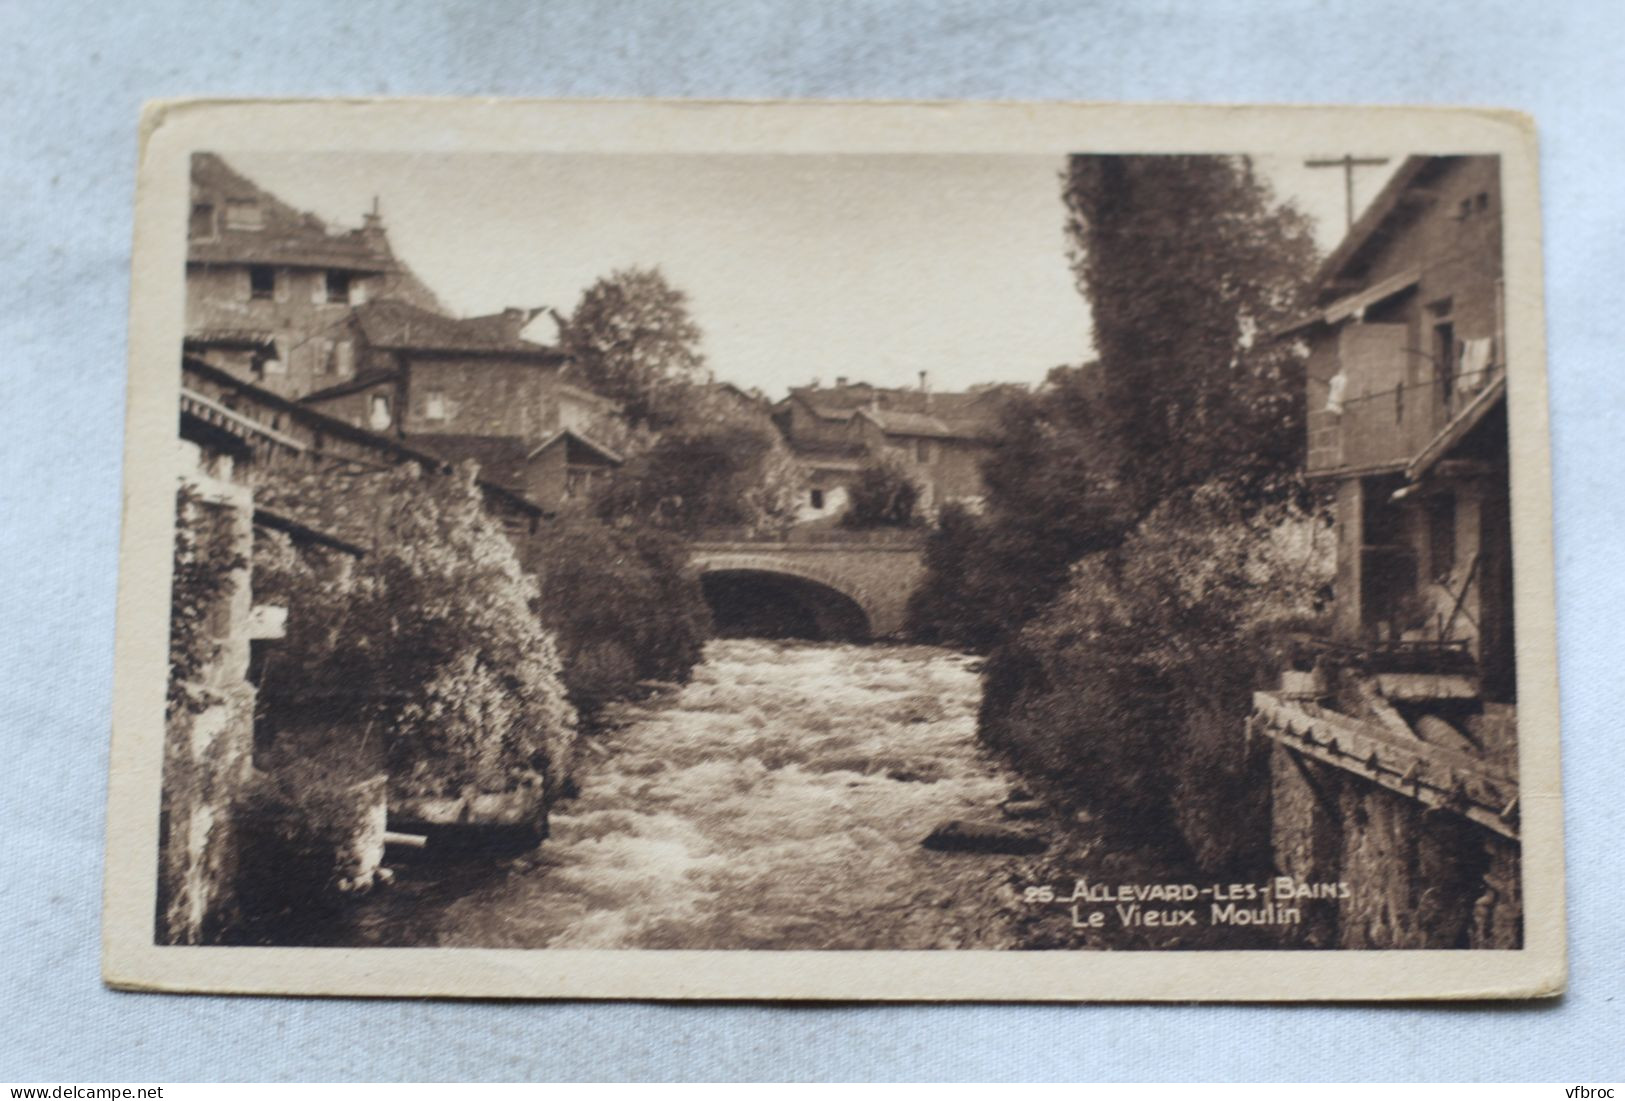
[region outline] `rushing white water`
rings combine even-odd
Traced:
[[[409,914],[363,922],[374,942],[510,947],[621,948],[960,948],[1008,946],[1001,904],[1010,898],[1015,857],[932,852],[920,841],[944,818],[993,818],[1015,778],[980,749],[974,737],[979,684],[970,658],[935,648],[717,640],[675,701],[627,715],[625,725],[592,738],[579,766],[581,796],[554,808],[550,840],[494,874],[413,899]]]

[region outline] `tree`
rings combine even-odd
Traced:
[[[534,578],[523,571],[502,526],[485,512],[471,463],[448,475],[426,475],[410,467],[358,477],[311,473],[260,486],[259,497],[295,512],[317,500],[343,495],[352,506],[372,512],[373,548],[348,571],[322,573],[276,541],[256,549],[255,598],[289,607],[287,636],[266,665],[260,699],[271,712],[298,713],[317,703],[326,722],[383,734],[393,791],[405,796],[454,794],[469,786],[496,793],[540,777],[552,794],[567,776],[575,734],[575,712],[565,697],[554,640],[532,608],[539,596]]]
[[[666,430],[650,448],[630,459],[596,501],[600,516],[607,521],[626,518],[662,529],[691,534],[706,526],[741,526],[759,530],[780,527],[793,520],[801,473],[776,430],[764,416],[757,421],[741,419],[712,423],[683,423]]]
[[[981,466],[988,507],[981,517],[953,508],[945,509],[926,545],[927,577],[910,604],[911,631],[924,640],[986,650],[1037,613],[1065,583],[1071,563],[1120,539],[1128,522],[1102,441],[1096,365],[1054,368],[1038,393],[1012,393],[1003,408],[998,444]]]
[[[1316,258],[1310,221],[1292,206],[1280,204],[1244,156],[1076,156],[1070,157],[1063,185],[1075,277],[1092,310],[1094,338],[1101,366],[1114,465],[1136,513],[1143,513],[1169,492],[1217,477],[1229,479],[1245,493],[1257,493],[1299,467],[1303,442],[1303,365],[1295,347],[1267,335],[1300,308]]]
[[[841,518],[841,525],[851,529],[896,528],[915,527],[921,520],[916,511],[920,494],[919,488],[896,460],[882,458],[866,463],[849,488],[849,503]]]
[[[555,632],[562,661],[564,681],[576,706],[589,718],[606,702],[636,695],[641,680],[686,682],[710,632],[710,615],[697,577],[689,565],[686,546],[673,536],[639,525],[607,526],[587,517],[571,517],[547,525],[525,544],[524,562],[539,580],[543,621]]]
[[[671,285],[658,268],[631,267],[613,272],[588,288],[569,317],[561,320],[560,340],[590,388],[622,403],[627,417],[636,426],[663,427],[671,421],[670,392],[675,388],[703,381],[706,362],[700,347],[702,331],[689,314],[687,294]]]

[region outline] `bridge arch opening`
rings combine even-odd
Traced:
[[[857,601],[829,585],[793,574],[763,570],[723,568],[704,572],[700,579],[719,636],[727,638],[748,637],[801,639],[819,641],[867,641],[872,633],[868,615]]]

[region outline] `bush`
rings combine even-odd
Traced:
[[[896,461],[882,459],[868,462],[859,472],[849,489],[849,504],[841,518],[841,525],[849,529],[906,528],[917,526],[921,519],[916,512],[921,490]]]
[[[525,564],[540,579],[540,615],[558,639],[565,685],[574,704],[589,716],[609,701],[637,695],[640,680],[687,681],[710,633],[710,614],[697,578],[688,566],[686,545],[670,535],[643,526],[609,527],[587,518],[571,518],[548,526],[526,543]]]
[[[1200,864],[1214,870],[1247,863],[1267,839],[1260,756],[1246,751],[1239,733],[1255,686],[1280,667],[1286,633],[1312,624],[1320,591],[1330,576],[1332,541],[1323,518],[1287,505],[1247,515],[1227,487],[1208,485],[1164,502],[1116,549],[1080,561],[1060,597],[1038,618],[989,658],[981,735],[1030,766],[1065,783],[1120,824],[1143,835],[1178,839]]]
[[[709,526],[767,529],[786,526],[794,519],[801,473],[770,420],[761,419],[680,425],[665,432],[648,449],[630,459],[596,500],[598,516],[607,522],[627,520],[689,535]]]
[[[301,711],[318,701],[334,725],[379,732],[386,740],[392,792],[401,796],[455,794],[470,786],[491,792],[506,791],[540,774],[553,793],[567,774],[575,735],[575,714],[565,696],[554,641],[532,608],[538,593],[499,524],[485,513],[471,465],[445,477],[404,468],[359,479],[351,475],[325,489],[322,476],[302,475],[279,495],[274,484],[263,485],[261,497],[290,509],[343,492],[349,510],[369,517],[373,547],[352,569],[322,573],[278,540],[268,540],[257,554],[256,599],[289,606],[287,636],[265,668],[261,696],[269,710]]]

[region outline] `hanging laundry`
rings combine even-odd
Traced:
[[[1471,394],[1479,390],[1486,384],[1493,359],[1494,337],[1484,337],[1464,341],[1463,345],[1458,390],[1465,394]]]
[[[1346,375],[1341,368],[1329,381],[1329,386],[1327,402],[1324,411],[1336,415],[1341,415],[1344,410],[1344,401],[1348,380]]]

